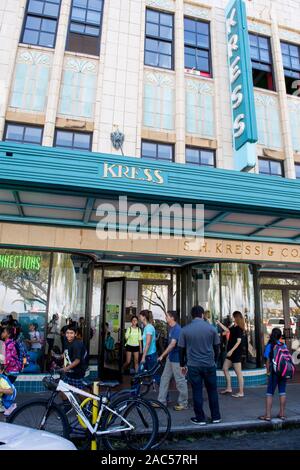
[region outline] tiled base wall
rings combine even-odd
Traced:
[[[42,383],[42,381],[44,374],[31,375],[21,374],[16,381],[15,384],[18,392],[23,393],[43,392],[45,389]],[[245,387],[257,386],[266,384],[267,378],[265,369],[255,369],[248,371],[243,371]],[[218,387],[225,387],[226,383],[223,372],[219,370],[217,372],[217,381]],[[92,369],[87,377],[88,380],[93,380],[97,378],[97,372],[96,367],[92,367]],[[237,378],[234,372],[232,371],[230,372],[232,379],[232,386],[235,387],[237,386]]]

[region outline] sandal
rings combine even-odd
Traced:
[[[238,393],[235,394],[232,394],[232,397],[237,398],[242,398],[245,396]]]
[[[266,416],[259,416],[258,419],[265,421],[271,421],[271,418]]]
[[[224,395],[228,394],[232,394],[232,391],[224,390],[219,392],[221,393],[220,394]]]
[[[277,415],[277,418],[282,420],[286,420],[286,416],[283,416]]]

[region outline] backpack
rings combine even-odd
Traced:
[[[17,354],[17,357],[19,365],[19,372],[22,372],[24,368],[28,365],[30,361],[30,357],[27,351],[27,349],[24,342],[23,343],[22,339],[18,338],[15,342],[15,346]]]
[[[273,360],[272,358],[273,369],[275,373],[278,377],[288,379],[292,379],[294,375],[295,371],[295,367],[293,363],[292,357],[286,345],[284,344],[276,344],[273,349]]]
[[[106,350],[110,350],[110,351],[114,349],[115,345],[114,343],[114,339],[110,336],[106,338],[105,342],[105,346]]]

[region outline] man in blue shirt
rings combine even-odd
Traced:
[[[177,389],[179,392],[178,404],[173,409],[177,411],[181,411],[188,408],[188,393],[187,382],[181,372],[179,361],[179,350],[177,345],[181,330],[180,326],[177,322],[177,312],[173,311],[168,311],[166,315],[166,319],[170,328],[169,333],[169,343],[167,348],[161,355],[158,360],[162,361],[166,356],[167,358],[163,373],[161,378],[159,392],[158,400],[164,404],[166,404],[170,381],[174,375]]]

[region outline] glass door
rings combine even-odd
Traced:
[[[140,305],[140,310],[146,309],[152,311],[153,319],[165,322],[166,320],[165,315],[172,305],[171,300],[171,287],[170,283],[162,282],[141,282],[139,287],[140,289],[139,297]]]
[[[263,334],[263,342],[265,346],[268,341],[273,328],[280,328],[283,334],[285,326],[284,315],[283,289],[262,288],[261,291],[261,298],[263,321],[263,326],[262,330]]]
[[[125,280],[125,278],[119,278],[115,279],[104,280],[104,296],[102,334],[101,358],[100,373],[101,378],[112,379],[121,381],[123,360],[124,330],[123,332],[124,316]]]

